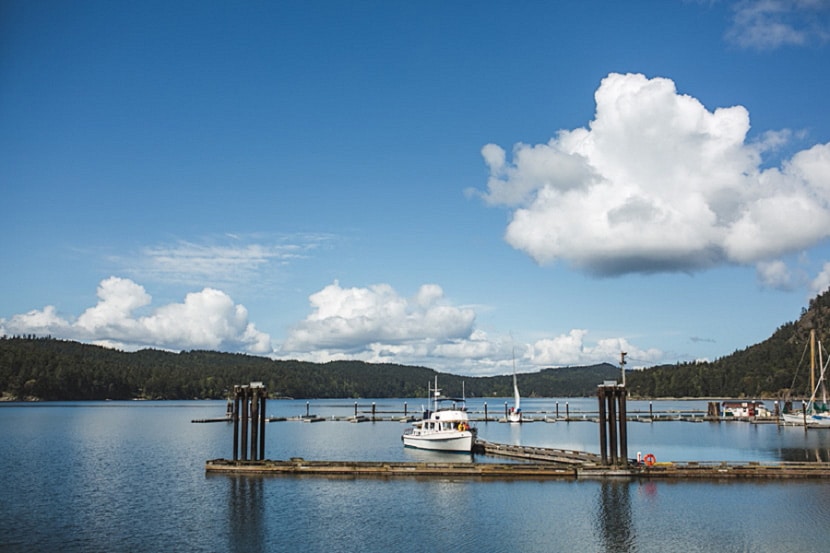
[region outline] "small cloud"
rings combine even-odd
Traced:
[[[759,280],[764,287],[782,290],[791,290],[793,287],[793,279],[790,270],[784,262],[779,260],[757,263],[756,269]]]
[[[628,353],[629,359],[636,360],[638,364],[652,364],[657,362],[661,359],[663,354],[660,350],[654,349],[643,350],[631,344],[624,338],[614,338],[602,339],[591,345],[585,341],[588,331],[581,329],[573,329],[569,333],[552,338],[539,340],[532,345],[532,350],[530,354],[532,363],[538,366],[563,366],[586,365],[610,362],[619,358],[620,352],[624,351]]]
[[[130,259],[115,259],[123,266],[128,268],[128,272],[138,278],[159,282],[177,283],[188,285],[210,283],[215,286],[229,286],[260,281],[263,275],[309,255],[322,244],[332,239],[326,235],[291,235],[269,239],[258,236],[249,236],[227,233],[222,237],[201,242],[185,241],[147,246],[141,249],[135,257]]]
[[[724,264],[753,264],[803,249],[830,236],[830,206],[822,199],[830,196],[830,144],[816,145],[792,156],[778,167],[763,167],[765,153],[780,150],[788,132],[768,133],[760,141],[748,143],[749,114],[742,105],[708,110],[696,98],[678,93],[672,80],[635,74],[609,74],[596,92],[596,115],[587,128],[560,131],[546,144],[514,146],[511,160],[498,145],[488,144],[481,151],[490,173],[484,200],[514,210],[504,240],[542,265],[562,261],[597,276],[612,276],[628,273],[693,272]]]
[[[726,40],[743,48],[762,50],[770,50],[785,46],[803,46],[813,43],[825,43],[830,37],[830,4],[824,0],[741,0],[735,4],[732,25],[726,33]]]
[[[814,295],[822,294],[830,288],[830,262],[826,262],[820,272],[811,283],[811,289]]]

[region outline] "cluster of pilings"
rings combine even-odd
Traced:
[[[619,385],[615,382],[607,382],[598,387],[600,446],[601,459],[603,464],[624,467],[628,466],[626,411],[626,390],[625,385]]]
[[[266,403],[267,391],[261,382],[253,382],[249,385],[234,385],[234,395],[232,417],[234,427],[233,436],[233,461],[239,460],[241,451],[241,460],[249,460],[248,451],[250,451],[250,460],[265,460],[265,439]]]

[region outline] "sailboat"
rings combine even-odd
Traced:
[[[818,354],[820,373],[817,385],[815,379],[815,372],[816,350],[815,330],[811,330],[811,395],[809,400],[802,411],[782,413],[782,421],[784,425],[804,426],[815,428],[830,428],[830,411],[828,411],[827,394],[825,383],[825,374],[830,362],[830,358],[824,364],[821,343],[818,341]],[[821,401],[817,401],[816,395],[821,391],[822,397]]]
[[[520,423],[523,421],[520,402],[521,400],[519,390],[517,384],[517,378],[515,366],[515,356],[514,354],[513,363],[513,383],[514,401],[514,405],[510,410],[507,416],[508,422],[515,423]]]

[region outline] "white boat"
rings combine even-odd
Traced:
[[[786,425],[799,426],[805,426],[813,428],[830,428],[830,413],[828,406],[826,388],[824,384],[826,371],[830,362],[830,358],[825,364],[823,360],[821,343],[818,341],[818,353],[820,372],[818,383],[815,382],[815,331],[811,329],[811,396],[809,400],[800,411],[786,412],[781,414],[782,423]],[[818,402],[816,397],[820,390],[822,394],[822,400]]]
[[[443,397],[437,387],[437,376],[434,389],[428,388],[432,403],[431,409],[426,410],[422,419],[413,423],[412,427],[405,430],[402,436],[402,440],[405,447],[439,451],[471,453],[476,435],[476,429],[471,426],[466,409],[466,403],[464,398]]]

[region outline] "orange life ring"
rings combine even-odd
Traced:
[[[656,462],[656,458],[653,454],[649,453],[644,456],[643,460],[645,465],[649,467],[653,466]]]

